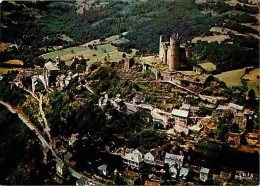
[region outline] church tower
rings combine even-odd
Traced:
[[[59,55],[57,55],[55,59],[56,65],[60,64],[60,62],[61,60]]]
[[[170,41],[170,54],[169,67],[169,71],[179,70],[180,66],[180,39],[178,33],[176,35],[174,34],[171,36]]]

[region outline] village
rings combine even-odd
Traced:
[[[226,94],[216,96],[207,94],[205,90],[208,87],[221,85],[212,74],[208,73],[200,66],[191,63],[191,53],[188,46],[181,44],[177,33],[170,38],[170,42],[162,42],[163,35],[160,38],[159,55],[123,56],[118,64],[109,62],[109,55],[104,56],[104,62],[91,62],[82,55],[73,57],[68,61],[63,61],[59,55],[52,59],[47,59],[43,67],[37,67],[33,70],[20,70],[12,84],[28,91],[44,105],[48,105],[48,94],[56,90],[61,91],[68,90],[71,84],[76,85],[76,89],[80,90],[84,89],[91,95],[97,94],[96,87],[97,80],[88,79],[101,69],[106,68],[116,71],[121,81],[130,81],[136,83],[141,89],[136,89],[126,95],[119,92],[114,96],[106,92],[99,93],[98,106],[104,110],[106,106],[110,104],[120,112],[125,112],[129,114],[143,111],[152,116],[150,123],[154,123],[154,129],[166,134],[172,148],[167,149],[160,146],[150,149],[146,149],[141,146],[135,149],[124,146],[107,145],[102,148],[103,152],[116,157],[122,162],[124,169],[117,168],[113,170],[106,164],[102,164],[97,167],[98,172],[88,177],[82,176],[76,181],[77,185],[114,183],[118,176],[124,183],[131,184],[160,185],[164,176],[168,174],[173,183],[184,184],[206,184],[227,183],[236,184],[246,181],[254,183],[259,176],[251,172],[243,170],[217,170],[194,163],[189,154],[190,151],[195,149],[198,142],[205,139],[222,144],[227,142],[231,148],[244,152],[259,153],[259,130],[254,127],[254,121],[257,116],[254,111],[242,105],[235,104]],[[52,138],[50,134],[51,126],[47,121],[44,114],[45,108],[40,107],[43,118],[43,134],[47,137],[52,148],[61,159],[56,164],[56,172],[59,180],[66,179],[70,168],[74,168],[78,161],[74,156],[72,150],[79,139],[79,133],[71,134],[69,138],[59,137]],[[220,121],[227,118],[228,124],[233,130],[225,133],[224,141],[217,137]],[[44,148],[43,150],[46,164],[48,162],[50,149]],[[80,94],[73,93],[77,104],[81,101]],[[147,175],[146,180],[142,180],[142,173],[143,169]],[[148,98],[153,96],[157,98],[150,102]],[[226,87],[220,87],[223,91]]]

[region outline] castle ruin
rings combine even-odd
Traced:
[[[170,38],[170,42],[163,42],[163,37],[161,34],[160,38],[159,57],[159,58],[163,63],[164,64],[168,64],[169,68],[169,72],[170,71],[178,70],[188,68],[191,66],[191,53],[188,47],[186,46],[181,46],[180,43],[180,38],[178,34],[173,34]]]

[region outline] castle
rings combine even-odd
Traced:
[[[171,71],[183,69],[191,67],[191,53],[188,47],[186,46],[181,46],[180,43],[180,38],[178,34],[173,34],[170,38],[170,42],[162,42],[163,38],[162,34],[160,37],[159,57],[159,59],[163,61],[163,64],[167,64],[169,65],[169,69],[170,73]]]

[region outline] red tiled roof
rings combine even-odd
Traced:
[[[151,182],[153,181],[146,180],[145,184],[143,185],[160,185],[160,183],[156,182]]]

